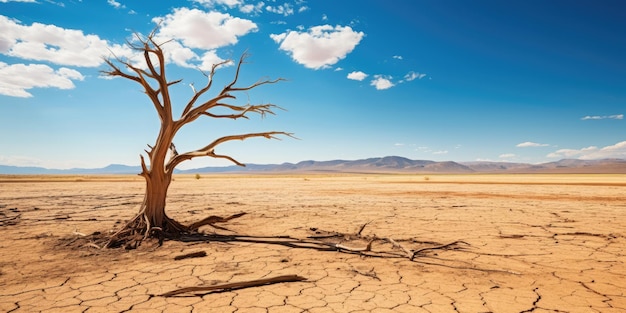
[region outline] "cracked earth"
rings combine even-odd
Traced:
[[[167,241],[159,248],[150,240],[134,251],[96,249],[89,245],[78,245],[79,239],[113,229],[134,215],[143,197],[143,182],[137,177],[0,177],[0,312],[455,312],[626,312],[626,175],[430,175],[360,175],[204,176],[196,181],[192,176],[177,176],[170,189],[168,214],[185,224],[212,215],[248,214],[225,225],[229,230],[201,227],[204,233],[306,237],[315,229],[353,234],[366,223],[361,235],[402,240],[417,247],[431,243],[466,242],[462,250],[426,250],[411,261],[407,258],[382,258],[246,242],[191,242]],[[300,275],[308,280],[245,288],[166,297],[158,296],[178,288],[254,280],[281,275]],[[175,260],[175,256],[204,251],[207,256]],[[384,248],[374,243],[372,250]]]

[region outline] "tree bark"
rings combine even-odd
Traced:
[[[170,219],[165,212],[167,194],[172,178],[172,171],[167,170],[165,166],[168,153],[173,140],[174,134],[173,122],[170,114],[165,114],[159,134],[156,140],[155,145],[148,154],[150,159],[150,164],[149,171],[144,164],[142,175],[146,181],[146,188],[145,197],[140,212],[146,218],[148,236],[153,229],[169,234],[179,232],[182,225]]]

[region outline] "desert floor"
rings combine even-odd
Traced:
[[[62,176],[0,176],[0,312],[459,312],[626,312],[626,175],[293,175],[229,175],[177,176],[171,186],[168,207],[169,215],[186,224],[211,215],[247,214],[222,225],[226,230],[204,226],[200,230],[206,234],[247,235],[281,241],[281,235],[304,239],[312,235],[342,233],[377,239],[365,254],[293,248],[278,244],[229,241],[166,241],[160,248],[155,241],[145,241],[137,250],[99,249],[87,243],[92,234],[118,228],[136,212],[143,196],[144,181],[135,176],[66,177]],[[177,288],[253,280],[282,275],[301,275],[306,281],[281,283],[241,289],[190,293],[167,298],[161,295]],[[177,255],[205,251],[208,256],[175,260]],[[411,261],[405,251],[391,243],[391,239],[417,254]],[[346,238],[345,244],[363,248],[367,243]]]

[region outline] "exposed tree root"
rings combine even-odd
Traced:
[[[109,239],[103,246],[103,248],[115,248],[123,246],[127,249],[134,249],[138,247],[142,241],[148,238],[157,238],[160,244],[166,239],[174,239],[186,235],[190,235],[196,233],[201,226],[209,225],[217,228],[224,229],[214,224],[223,223],[242,216],[247,213],[239,213],[228,217],[210,216],[200,221],[193,223],[188,226],[183,225],[175,220],[165,216],[163,222],[160,226],[151,225],[148,218],[144,213],[140,213],[132,219],[123,227],[112,235]]]
[[[204,292],[205,294],[209,292],[230,290],[247,288],[279,283],[304,281],[306,278],[296,275],[283,275],[285,276],[280,276],[255,280],[249,281],[229,283],[220,284],[209,286],[200,286],[180,288],[169,292],[164,293],[158,296],[165,297],[170,297],[186,293],[195,293]]]
[[[444,244],[433,243],[429,246],[411,249],[392,238],[381,238],[374,235],[362,236],[365,227],[371,222],[364,223],[354,234],[322,231],[315,228],[310,229],[316,233],[304,239],[287,236],[274,236],[266,237],[239,235],[223,235],[215,234],[209,235],[197,232],[199,228],[206,225],[222,229],[215,224],[224,223],[247,214],[243,212],[226,217],[210,216],[187,226],[167,217],[160,227],[151,226],[144,214],[138,214],[123,227],[109,238],[109,240],[101,247],[108,248],[124,247],[128,249],[134,249],[144,240],[148,238],[155,238],[159,240],[159,246],[166,238],[188,242],[196,241],[245,242],[282,245],[293,248],[311,249],[321,251],[335,251],[346,253],[358,254],[370,257],[397,258],[407,258],[412,261],[418,256],[434,250],[456,250],[461,249],[460,244],[470,245],[463,241],[456,241]],[[372,250],[374,242],[382,247],[378,250]],[[384,249],[385,244],[388,248]]]
[[[246,214],[245,212],[243,212],[227,217],[222,217],[213,215],[206,218],[197,222],[193,223],[187,227],[189,230],[194,231],[198,230],[201,226],[209,225],[215,228],[221,229],[225,229],[222,227],[217,226],[214,224],[220,223],[224,223],[236,218],[238,218]]]

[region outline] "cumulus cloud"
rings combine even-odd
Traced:
[[[338,26],[322,25],[312,27],[307,31],[291,31],[279,34],[271,34],[270,36],[275,42],[280,44],[279,49],[287,52],[298,63],[315,70],[328,67],[336,63],[347,56],[360,42],[364,35],[364,32],[357,32],[348,26]]]
[[[15,97],[33,97],[28,90],[34,88],[49,88],[70,89],[75,87],[73,81],[84,79],[83,75],[75,69],[63,67],[57,69],[53,68],[54,65],[83,67],[97,67],[103,63],[103,58],[112,52],[116,55],[122,57],[127,57],[133,54],[132,50],[122,45],[111,44],[95,35],[85,35],[81,30],[66,29],[53,25],[34,23],[30,26],[22,25],[19,21],[0,15],[0,54],[31,61],[47,62],[49,64],[7,64],[0,61],[0,94]]]
[[[347,76],[348,79],[360,81],[364,80],[368,75],[366,73],[359,71],[354,71],[350,73]]]
[[[402,60],[403,58],[403,57],[399,55],[395,55],[391,57],[395,59]]]
[[[196,9],[182,8],[176,8],[174,12],[163,17],[154,18],[153,21],[161,24],[157,36],[170,39],[179,39],[186,47],[209,50],[237,43],[239,37],[255,31],[258,29],[256,24],[249,20],[233,17],[231,15],[214,11],[207,12]]]
[[[28,60],[45,61],[61,65],[87,67],[97,67],[103,63],[102,57],[107,55],[111,51],[117,55],[127,56],[131,50],[122,45],[112,45],[95,35],[85,35],[81,30],[66,29],[53,25],[34,23],[29,26],[23,25],[18,21],[0,15],[0,53],[10,56]]]
[[[550,145],[548,144],[539,143],[531,142],[524,142],[516,145],[516,147],[545,147]]]
[[[391,77],[386,77],[382,75],[376,75],[373,77],[375,77],[370,83],[370,85],[374,86],[377,90],[383,90],[388,89],[396,85],[391,82]]]
[[[155,37],[157,42],[167,42],[163,47],[166,57],[177,65],[185,67],[198,67],[203,70],[210,70],[213,64],[219,63],[224,60],[217,56],[216,49],[237,43],[239,38],[251,32],[257,31],[257,25],[250,20],[234,17],[228,14],[215,11],[207,12],[198,9],[176,8],[172,13],[162,17],[157,17],[152,20],[161,25]],[[229,4],[236,5],[236,1],[217,1],[221,4]]]
[[[62,89],[73,89],[75,86],[72,80],[84,80],[83,74],[75,70],[63,67],[55,71],[54,69],[47,65],[39,64],[15,64],[9,65],[0,61],[0,94],[10,96],[27,98],[33,95],[26,90],[34,88],[48,88],[52,87]]]
[[[590,146],[585,148],[577,149],[561,149],[547,155],[547,157],[552,158],[567,158],[590,159],[618,158],[626,158],[626,140],[612,145],[601,148],[594,146]]]
[[[617,115],[599,116],[586,116],[580,119],[583,120],[593,120],[612,119],[621,120],[625,117],[624,116],[623,114],[615,114]]]

